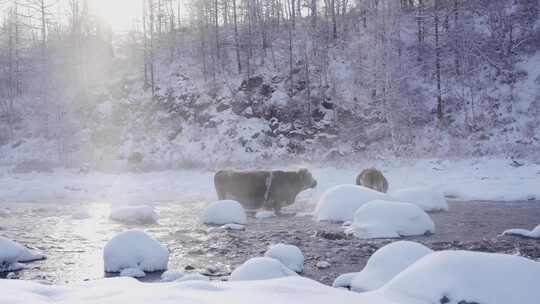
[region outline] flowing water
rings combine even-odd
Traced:
[[[122,224],[109,219],[110,205],[105,203],[77,204],[64,204],[0,203],[10,214],[0,218],[0,234],[44,253],[48,259],[26,264],[26,268],[14,275],[19,279],[40,280],[60,284],[97,279],[114,275],[103,273],[102,251],[106,242],[119,232],[134,228],[143,229],[161,242],[170,251],[169,270],[197,271],[217,279],[226,279],[230,271],[250,257],[261,256],[270,244],[284,242],[300,246],[306,258],[305,271],[303,275],[328,284],[341,273],[361,270],[373,252],[392,240],[360,240],[344,234],[342,226],[338,224],[315,222],[310,216],[294,216],[296,212],[305,211],[306,204],[301,204],[284,211],[290,214],[278,218],[258,219],[250,217],[245,231],[230,231],[201,224],[199,218],[205,203],[166,202],[153,204],[159,216],[158,224],[142,226]],[[531,229],[540,223],[540,202],[520,202],[504,203],[482,202],[450,202],[450,212],[431,213],[437,229],[435,235],[408,238],[425,244],[432,249],[463,249],[517,254],[536,259],[540,259],[540,241],[510,236],[498,236],[503,230],[511,228],[524,228]],[[145,276],[144,281],[158,281],[160,272]],[[326,269],[320,269],[315,266],[320,261],[328,261],[331,266]]]

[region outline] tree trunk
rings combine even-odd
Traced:
[[[240,50],[238,34],[237,10],[236,1],[237,0],[232,0],[233,10],[234,33],[235,45],[235,49],[237,62],[238,72],[240,75],[242,72],[242,67],[240,55]]]
[[[441,89],[441,53],[439,39],[439,2],[436,0],[435,3],[435,15],[434,19],[435,35],[436,69],[437,94],[437,117],[440,123],[443,118],[443,103]]]

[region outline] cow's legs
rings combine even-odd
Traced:
[[[275,215],[277,216],[281,216],[282,215],[281,212],[281,204],[279,202],[275,202],[273,206]]]

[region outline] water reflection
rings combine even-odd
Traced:
[[[118,233],[130,229],[142,229],[149,233],[169,249],[170,255],[169,269],[178,270],[197,268],[192,265],[204,265],[208,259],[189,253],[194,247],[208,240],[207,228],[199,224],[197,206],[202,207],[202,204],[188,204],[193,207],[182,207],[182,204],[164,203],[155,205],[159,218],[158,224],[144,226],[128,225],[109,220],[110,204],[102,202],[87,204],[44,205],[36,204],[4,204],[10,211],[9,217],[0,219],[1,235],[30,247],[41,251],[47,256],[46,260],[29,263],[24,270],[17,273],[19,279],[43,280],[58,284],[103,278],[117,275],[104,273],[102,250],[108,240]],[[146,275],[143,281],[158,281],[160,273]],[[2,273],[0,277],[5,277],[8,273]]]

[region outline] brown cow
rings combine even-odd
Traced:
[[[307,189],[316,187],[317,183],[310,173],[307,169],[301,169],[297,172],[285,171],[235,171],[225,170],[219,171],[215,174],[214,181],[217,194],[220,200],[229,199],[235,200],[239,202],[247,209],[258,209],[262,208],[274,210],[278,216],[282,207],[293,204],[298,194],[302,191]]]
[[[377,191],[385,193],[387,192],[389,187],[388,182],[382,173],[382,172],[374,168],[364,169],[357,177],[356,180],[356,184],[359,185],[376,190]]]

